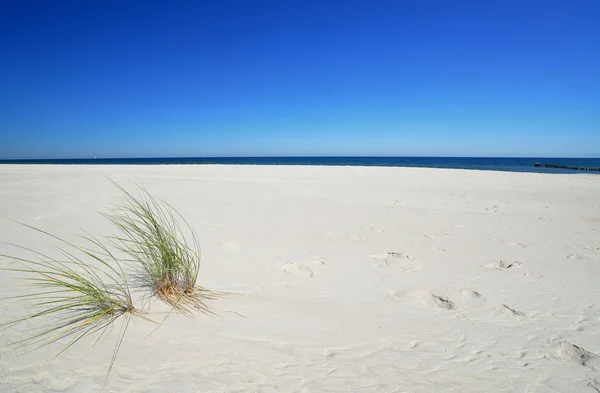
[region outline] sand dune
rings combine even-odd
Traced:
[[[120,193],[103,175],[125,186],[139,179],[154,196],[168,200],[197,230],[203,251],[199,284],[226,294],[209,304],[217,316],[169,316],[157,331],[151,322],[137,321],[130,326],[111,375],[104,381],[116,334],[111,334],[95,345],[91,336],[52,361],[61,345],[51,345],[29,353],[4,349],[0,353],[0,392],[532,392],[600,392],[600,175],[557,175],[407,168],[262,166],[0,166],[0,230],[2,241],[27,245],[51,254],[55,243],[9,220],[16,220],[68,236],[82,228],[97,236],[111,234],[110,224],[98,214],[120,199]],[[22,290],[17,273],[0,272],[1,297],[17,295]],[[19,317],[26,305],[15,300],[0,302],[1,320]],[[20,339],[33,325],[0,331],[0,347]],[[156,301],[150,311],[161,321],[170,309]],[[0,252],[15,252],[3,243]]]

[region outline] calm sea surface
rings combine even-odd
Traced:
[[[584,172],[572,170],[543,168],[534,167],[535,162],[560,165],[584,167],[600,167],[600,158],[494,158],[428,157],[223,157],[205,158],[186,157],[182,158],[134,158],[68,159],[16,160],[0,160],[0,164],[52,164],[75,165],[148,165],[183,164],[219,164],[242,165],[314,165],[337,166],[377,166],[445,168],[521,172],[548,173],[579,173],[600,174],[600,172]]]

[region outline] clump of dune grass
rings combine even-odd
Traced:
[[[113,182],[124,194],[124,204],[115,207],[111,213],[105,215],[118,230],[119,234],[111,237],[114,246],[129,257],[128,261],[134,268],[134,282],[139,287],[147,289],[150,296],[154,296],[172,306],[175,310],[187,313],[195,311],[210,313],[204,301],[213,297],[211,292],[197,285],[201,257],[199,243],[196,233],[183,217],[169,204],[150,195],[143,186],[138,185],[139,196],[136,197],[119,185]]]
[[[116,320],[122,318],[122,324],[109,365],[107,378],[113,366],[131,318],[142,314],[134,307],[125,274],[118,260],[103,243],[91,236],[81,236],[87,246],[79,246],[42,230],[22,223],[22,225],[58,240],[63,245],[58,248],[60,256],[56,257],[44,254],[27,247],[11,244],[32,257],[19,257],[0,254],[11,261],[10,265],[0,267],[0,270],[17,272],[24,275],[25,282],[30,289],[26,294],[7,298],[11,300],[22,299],[27,303],[25,316],[0,324],[1,329],[40,320],[41,327],[28,333],[26,338],[9,344],[10,347],[36,349],[63,340],[68,340],[56,356],[61,354],[84,337],[100,332],[98,340],[102,338]]]

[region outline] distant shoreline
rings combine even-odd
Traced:
[[[571,167],[600,167],[600,158],[554,158],[550,157],[514,158],[492,157],[360,157],[356,156],[346,157],[333,157],[213,157],[137,158],[57,159],[34,159],[0,160],[0,164],[13,165],[279,165],[342,166],[395,167],[411,167],[479,170],[513,172],[544,173],[561,173],[566,174],[591,173],[563,168],[560,166]],[[552,168],[535,166],[536,162],[551,162],[559,167]]]

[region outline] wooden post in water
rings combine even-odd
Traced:
[[[543,167],[547,168],[564,169],[574,170],[585,171],[600,171],[600,168],[586,167],[566,166],[562,165],[550,164],[543,164],[535,161],[534,166],[537,167]]]

